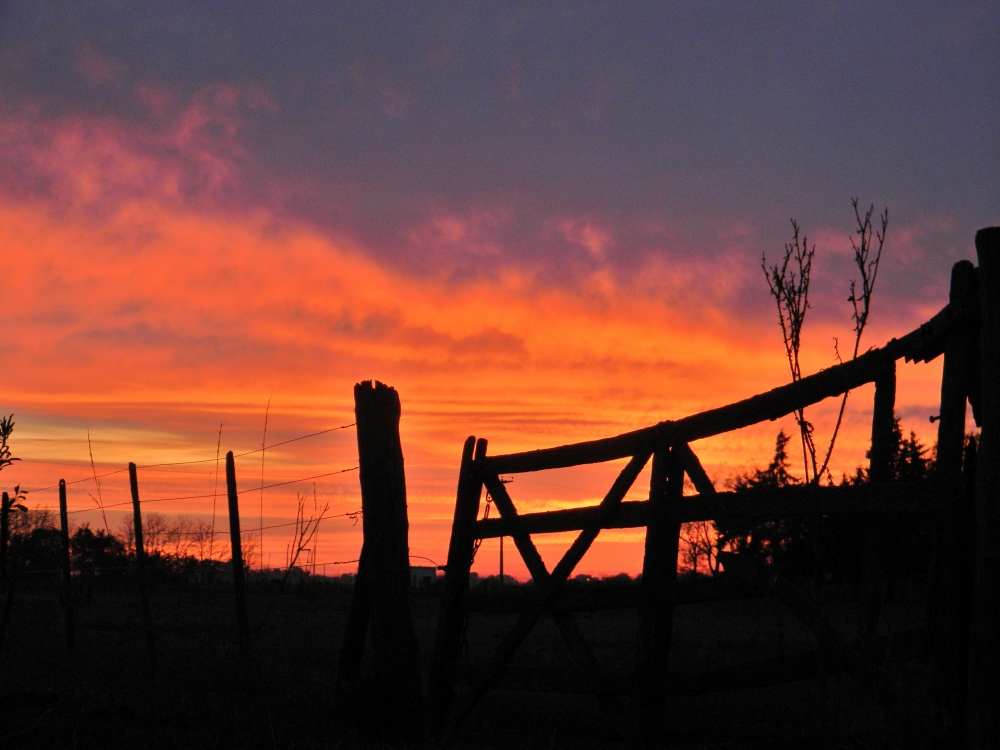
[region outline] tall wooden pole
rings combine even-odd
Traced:
[[[242,551],[239,510],[233,451],[226,453],[226,471],[232,562],[232,568],[234,583],[235,605],[238,634],[239,651],[241,658],[245,659],[249,656],[250,640],[245,595],[245,570]]]
[[[401,409],[399,395],[394,389],[379,382],[363,381],[354,388],[365,553],[362,574],[368,606],[368,628],[371,640],[374,689],[371,716],[378,722],[377,733],[400,739],[415,739],[422,730],[421,687],[417,642],[408,601],[410,586],[407,507],[404,464],[399,432]]]
[[[981,435],[976,462],[976,558],[970,642],[967,705],[967,745],[971,747],[996,747],[1000,741],[1000,601],[1000,227],[980,229],[975,236],[978,259],[981,313],[980,351],[981,355]]]
[[[144,545],[141,511],[137,479],[136,465],[132,461],[128,465],[134,521],[135,555],[136,571],[148,658],[149,658],[151,670],[155,672],[156,664],[155,643],[152,617],[147,587],[146,568],[146,556]]]
[[[70,542],[69,538],[66,487],[65,480],[59,479],[59,494],[61,538],[63,593],[63,600],[65,619],[65,632],[67,651],[71,656],[74,652],[74,640],[70,557]]]

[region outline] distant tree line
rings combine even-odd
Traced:
[[[155,579],[180,579],[186,581],[206,582],[224,577],[229,569],[229,545],[212,538],[211,523],[186,516],[171,517],[153,512],[143,517],[144,545],[147,556],[147,572]],[[56,526],[54,513],[43,508],[10,513],[7,564],[13,574],[57,574],[61,565],[61,533]],[[70,536],[71,569],[86,580],[123,576],[130,570],[135,561],[134,532],[132,518],[126,518],[117,533],[104,529],[94,530],[88,522],[78,526]],[[29,577],[28,582],[40,580]]]

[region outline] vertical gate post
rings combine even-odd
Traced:
[[[963,322],[949,330],[945,346],[937,440],[936,477],[941,487],[946,510],[936,542],[934,576],[927,618],[937,694],[936,698],[944,732],[956,739],[960,736],[964,705],[968,635],[967,627],[972,590],[972,568],[974,563],[971,541],[974,536],[974,504],[963,490],[966,406],[972,361],[970,353],[974,328],[972,318],[979,305],[976,270],[970,261],[962,261],[953,265],[949,298],[950,304],[966,313]]]
[[[128,465],[133,510],[136,565],[136,570],[148,658],[149,658],[151,670],[155,673],[156,663],[153,624],[147,587],[146,570],[146,560],[139,495],[137,481],[136,465],[132,461]]]
[[[63,586],[63,600],[65,619],[65,632],[67,651],[71,656],[74,652],[74,641],[71,579],[70,556],[70,544],[68,528],[68,518],[65,479],[59,479],[59,495],[61,538],[62,576]]]
[[[354,391],[363,515],[364,561],[360,569],[368,606],[369,633],[371,638],[374,691],[371,715],[381,733],[412,740],[419,734],[421,725],[421,683],[417,643],[408,600],[410,587],[407,508],[404,462],[399,433],[401,409],[398,393],[392,388],[377,381],[365,381],[355,385]]]
[[[978,230],[975,241],[978,258],[981,313],[981,436],[976,462],[976,556],[968,676],[967,745],[974,747],[995,747],[1000,739],[1000,639],[996,638],[1000,630],[1000,226]]]
[[[242,553],[239,510],[233,451],[226,453],[226,474],[231,545],[232,567],[234,582],[235,606],[238,632],[239,652],[242,659],[249,657],[249,630],[245,596],[245,568]]]
[[[894,410],[896,389],[896,365],[894,361],[875,379],[875,389],[869,471],[869,481],[873,483],[889,482],[892,478],[893,435],[895,420]],[[861,620],[860,627],[863,644],[870,645],[876,634],[883,595],[879,571],[879,558],[877,551],[881,535],[879,517],[874,515],[861,516],[863,543],[861,581]]]
[[[476,469],[476,461],[485,455],[487,441],[470,436],[464,444],[459,474],[456,503],[444,582],[444,592],[440,608],[428,692],[428,709],[433,732],[442,727],[451,710],[454,698],[454,687],[465,621],[465,598],[468,588],[474,541],[473,532],[479,509],[483,482]]]
[[[650,514],[646,535],[642,575],[636,658],[636,668],[643,720],[640,737],[646,746],[655,746],[659,742],[672,636],[674,598],[679,544],[680,524],[677,520],[678,504],[683,492],[684,469],[675,449],[663,444],[653,454],[649,496]]]

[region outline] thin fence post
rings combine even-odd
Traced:
[[[146,570],[146,562],[138,486],[137,481],[136,465],[131,461],[128,465],[134,520],[134,529],[136,569],[147,651],[150,662],[151,670],[155,672],[156,666],[156,660],[153,623],[147,587]]]
[[[676,520],[677,506],[682,496],[684,471],[676,451],[663,444],[653,455],[649,493],[650,515],[647,527],[641,584],[641,594],[636,655],[637,687],[642,692],[641,699],[643,722],[641,740],[647,746],[657,745],[662,728],[662,710],[666,693],[673,622],[674,594],[679,546],[680,523]]]
[[[980,344],[981,366],[981,436],[976,459],[976,543],[975,572],[968,669],[966,744],[971,747],[996,747],[1000,739],[1000,717],[997,710],[1000,697],[1000,612],[1000,226],[978,230],[975,241],[978,258],[981,314]]]
[[[970,349],[974,345],[972,317],[978,307],[977,271],[970,261],[962,261],[953,265],[949,303],[967,312],[965,319],[948,333],[944,354],[935,474],[947,505],[940,530],[935,541],[935,562],[927,615],[929,643],[934,671],[937,703],[943,732],[956,740],[960,736],[964,711],[969,608],[972,594],[972,568],[974,564],[970,546],[975,533],[974,516],[974,499],[968,497],[963,488],[966,407],[973,358]]]
[[[474,543],[473,532],[480,505],[483,482],[476,469],[476,460],[485,454],[488,441],[469,436],[463,447],[458,482],[456,503],[444,581],[444,591],[440,607],[428,691],[428,709],[433,732],[440,730],[451,711],[454,700],[456,673],[461,652],[466,614],[465,599],[468,588]]]
[[[363,512],[364,558],[360,566],[367,606],[374,683],[370,714],[378,733],[400,739],[415,739],[422,730],[421,683],[417,642],[409,606],[410,585],[407,511],[404,461],[399,433],[401,410],[399,395],[393,388],[376,381],[365,381],[355,385],[354,391],[360,479]]]
[[[59,480],[59,498],[60,512],[62,567],[63,601],[65,619],[65,633],[67,651],[71,656],[74,652],[74,639],[70,555],[70,541],[69,537],[66,489],[66,483],[64,479]]]
[[[6,591],[8,571],[9,518],[10,500],[8,492],[3,492],[0,502],[0,592]]]
[[[250,638],[245,596],[245,571],[242,550],[238,498],[233,451],[226,453],[226,474],[231,545],[232,567],[234,582],[235,606],[238,633],[239,653],[244,660],[249,656]]]
[[[14,591],[16,584],[16,577],[12,574],[8,582],[9,513],[11,502],[8,493],[2,492],[2,506],[0,506],[0,592],[5,593],[2,613],[0,617],[0,650],[2,650],[8,628],[14,597]]]

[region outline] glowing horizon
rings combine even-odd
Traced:
[[[974,230],[996,221],[997,101],[984,96],[997,72],[982,22],[952,11],[890,14],[899,38],[884,39],[859,9],[837,8],[821,18],[750,13],[737,25],[721,7],[574,15],[550,8],[512,14],[456,7],[440,16],[316,7],[203,16],[150,7],[119,15],[85,4],[43,14],[29,3],[0,6],[0,232],[5,300],[0,306],[5,358],[0,411],[15,414],[13,453],[25,460],[3,471],[3,485],[40,488],[137,465],[210,459],[202,464],[139,470],[140,493],[152,512],[224,518],[224,492],[215,499],[215,447],[240,453],[261,447],[268,401],[267,444],[353,422],[352,385],[374,377],[400,392],[412,554],[444,562],[462,443],[469,434],[488,438],[494,455],[604,437],[729,403],[789,382],[781,339],[759,263],[780,253],[794,215],[818,247],[802,359],[810,374],[835,363],[833,339],[849,337],[851,197],[890,208],[889,238],[862,350],[912,330],[946,304],[951,264],[971,256]],[[354,431],[338,430],[236,461],[240,490],[356,467]],[[522,511],[596,503],[611,484],[616,464],[516,478],[510,493]],[[716,483],[771,456],[776,431],[796,428],[789,418],[693,444]],[[897,406],[905,428],[932,446],[941,364],[900,366]],[[852,393],[832,465],[835,477],[865,461],[872,395],[871,386]],[[638,573],[642,531],[604,532],[578,570],[590,574]],[[313,496],[308,482],[241,495],[244,530],[291,521],[298,492]],[[127,474],[69,485],[74,519],[103,526],[97,505],[128,501]],[[343,516],[322,526],[317,561],[353,560],[360,549],[360,529]],[[316,496],[337,515],[361,507],[356,472],[317,479]],[[264,534],[263,564],[285,560],[285,527]],[[823,444],[837,409],[830,400],[809,410]],[[486,541],[474,570],[496,572],[496,541]],[[558,535],[537,540],[547,561],[568,542]],[[54,490],[29,494],[28,505],[55,507]],[[282,44],[262,44],[276,28],[289,35]],[[128,510],[123,504],[108,514],[110,527]],[[506,572],[527,577],[512,554]],[[829,43],[844,28],[856,30],[849,40]]]

